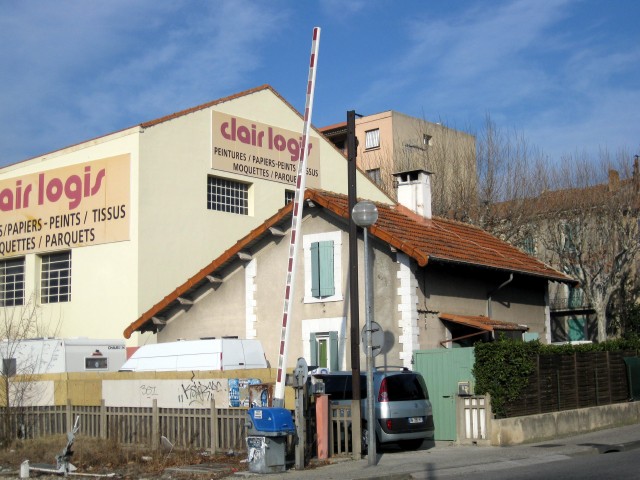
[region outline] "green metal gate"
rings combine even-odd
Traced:
[[[435,440],[457,440],[456,407],[456,398],[458,394],[459,382],[469,382],[471,390],[469,393],[473,393],[474,381],[472,370],[475,361],[474,348],[465,348],[440,349],[432,350],[421,350],[414,352],[414,369],[424,375],[433,409],[433,415],[435,427]]]

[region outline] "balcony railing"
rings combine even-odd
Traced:
[[[581,295],[577,295],[573,296],[556,296],[550,300],[550,307],[551,311],[569,311],[576,310],[580,311],[589,310],[593,310],[593,306]]]

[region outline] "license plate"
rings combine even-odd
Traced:
[[[424,420],[423,417],[409,417],[409,422],[410,424],[414,424],[423,423]]]

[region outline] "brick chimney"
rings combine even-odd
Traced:
[[[417,214],[429,219],[432,217],[431,200],[431,173],[424,170],[412,170],[403,172],[395,173],[393,175],[397,184],[397,194],[398,202],[411,210]]]

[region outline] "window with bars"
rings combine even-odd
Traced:
[[[370,130],[365,132],[365,149],[369,149],[376,148],[380,147],[380,134],[379,129]]]
[[[0,307],[19,306],[24,305],[25,283],[25,258],[19,258],[0,261]]]
[[[40,299],[43,304],[68,302],[71,301],[71,251],[44,255],[41,258],[41,286]]]
[[[248,198],[249,188],[249,184],[239,182],[232,180],[209,176],[208,183],[207,208],[210,210],[232,213],[243,215],[248,215],[249,211]]]

